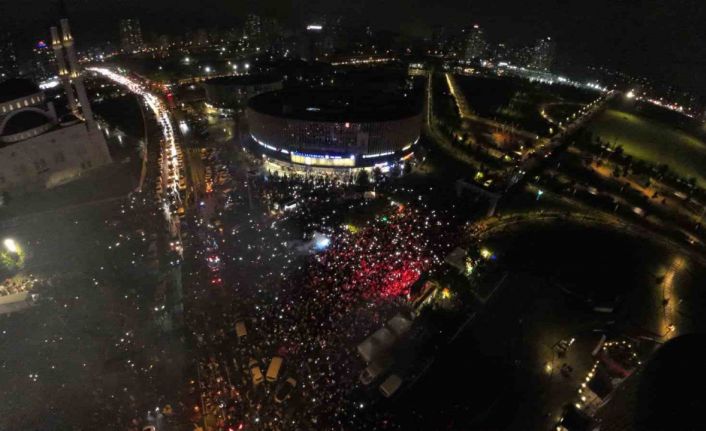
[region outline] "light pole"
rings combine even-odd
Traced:
[[[4,239],[3,244],[6,250],[10,253],[14,254],[18,254],[20,253],[20,249],[17,243],[14,239],[9,238],[5,238],[7,239]]]
[[[12,272],[22,269],[24,265],[25,254],[17,241],[11,238],[5,238],[3,241],[3,247],[0,251],[0,273],[4,267],[4,269]]]

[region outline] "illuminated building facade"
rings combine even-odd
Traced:
[[[31,70],[32,76],[36,81],[43,81],[48,79],[55,75],[56,75],[56,62],[52,47],[42,40],[40,40],[34,45],[32,52]]]
[[[15,48],[11,34],[0,33],[0,80],[11,78],[18,75],[18,66]]]
[[[465,43],[464,60],[469,61],[479,58],[485,54],[487,47],[487,43],[483,31],[478,25],[475,25],[470,28],[464,29]]]
[[[530,66],[535,69],[546,71],[550,70],[554,62],[556,48],[556,44],[551,37],[546,37],[538,41],[532,50],[532,58]]]
[[[247,111],[251,136],[265,157],[298,166],[328,168],[371,168],[377,166],[384,167],[411,156],[419,139],[422,119],[421,109],[405,97],[390,94],[346,91],[338,89],[311,89],[307,90],[287,90],[262,94],[251,99]]]
[[[121,48],[124,53],[133,53],[139,51],[143,48],[143,39],[139,20],[135,19],[124,19],[120,21],[120,34]]]

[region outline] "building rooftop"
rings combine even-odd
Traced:
[[[9,118],[2,131],[2,136],[7,136],[27,131],[44,125],[52,121],[46,115],[32,110],[24,110],[17,113]]]
[[[332,122],[375,122],[399,120],[421,114],[421,107],[410,97],[392,93],[336,88],[307,88],[305,89],[293,89],[270,92],[256,96],[250,100],[249,108],[257,112],[274,116],[309,121]]]
[[[206,80],[204,84],[219,86],[239,86],[258,85],[274,83],[282,81],[281,77],[271,74],[247,74],[249,75],[231,76],[219,77]]]
[[[41,92],[37,85],[30,81],[25,79],[15,79],[11,79],[0,82],[0,103],[6,102]]]

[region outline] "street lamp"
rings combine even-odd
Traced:
[[[14,254],[18,254],[20,250],[18,245],[16,241],[14,239],[8,238],[3,241],[3,244],[7,251]]]

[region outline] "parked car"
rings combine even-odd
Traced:
[[[263,382],[264,378],[259,365],[256,359],[251,358],[249,362],[249,366],[253,382],[253,385],[257,385]]]

